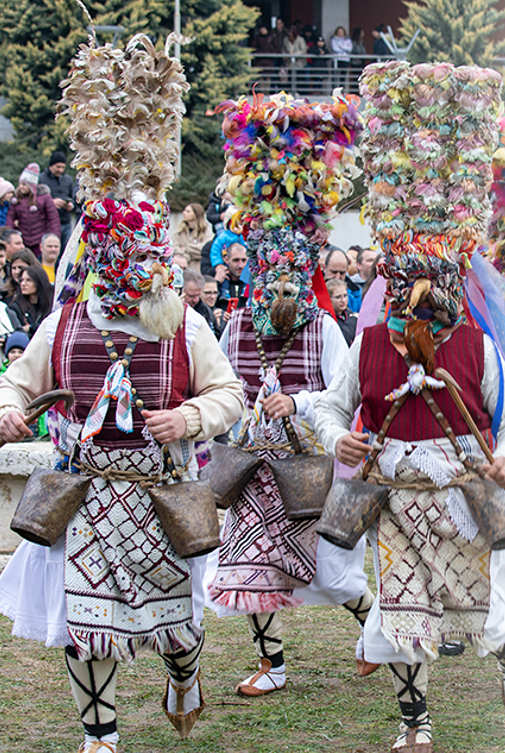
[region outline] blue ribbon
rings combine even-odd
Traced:
[[[482,329],[492,340],[496,353],[499,370],[499,392],[494,415],[492,420],[491,431],[496,442],[498,432],[502,419],[504,404],[504,376],[500,353],[494,339],[490,329],[484,318],[472,302],[468,296],[467,297],[469,306],[472,316]]]

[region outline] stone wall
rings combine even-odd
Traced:
[[[43,441],[26,442],[7,444],[0,448],[0,555],[12,553],[22,539],[10,529],[10,523],[27,480],[32,471],[38,467],[51,468],[53,464],[53,446],[51,441]]]

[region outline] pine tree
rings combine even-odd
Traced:
[[[486,67],[493,66],[493,58],[505,52],[505,43],[493,41],[492,36],[505,26],[505,10],[498,10],[494,7],[499,0],[421,0],[417,2],[413,0],[403,0],[408,9],[408,16],[401,21],[400,32],[404,45],[410,41],[417,29],[421,31],[409,54],[409,60],[414,63],[433,61],[444,61],[459,65],[470,65],[475,64]]]
[[[245,46],[249,30],[254,26],[258,13],[257,9],[245,6],[241,0],[197,0],[192,5],[190,0],[187,6],[182,5],[189,17],[183,28],[183,33],[195,41],[182,47],[181,57],[191,88],[185,98],[187,112],[183,122],[182,135],[183,148],[181,178],[170,194],[170,202],[173,209],[181,209],[192,200],[205,204],[224,168],[223,147],[220,116],[209,117],[205,114],[221,101],[247,94],[251,78],[250,64],[250,50]]]
[[[197,152],[209,157],[215,148],[216,137],[219,133],[219,119],[207,117],[205,113],[223,100],[237,98],[247,92],[251,77],[249,65],[250,59],[250,51],[245,45],[248,32],[254,25],[258,14],[257,9],[245,6],[240,0],[221,0],[216,9],[209,16],[196,15],[188,21],[183,30],[186,36],[195,40],[183,48],[181,57],[191,88],[186,98],[187,114],[183,129],[183,137],[187,151],[193,154]],[[201,13],[204,3],[199,3],[197,10]],[[207,7],[212,8],[212,3],[208,3]]]
[[[11,120],[19,147],[32,148],[39,146],[46,152],[65,145],[65,122],[55,122],[55,103],[60,97],[60,83],[68,73],[70,62],[80,43],[86,41],[88,21],[74,0],[3,0],[0,9],[0,77],[4,83],[2,92],[8,102],[2,113]],[[166,0],[105,0],[105,3],[85,3],[96,25],[123,25],[127,35],[142,31],[156,37],[166,10]],[[101,35],[100,42],[110,40]]]

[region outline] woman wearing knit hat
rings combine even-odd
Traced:
[[[0,178],[0,226],[4,226],[6,222],[7,215],[11,200],[15,189],[12,183],[1,177]]]
[[[19,186],[12,200],[7,216],[6,227],[16,228],[22,233],[25,246],[29,248],[39,257],[40,253],[40,242],[43,235],[47,233],[55,233],[59,238],[61,233],[59,216],[53,200],[50,195],[38,195],[37,186],[38,186],[40,169],[38,163],[30,163],[22,172],[19,179]]]

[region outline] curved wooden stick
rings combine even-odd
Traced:
[[[74,393],[70,390],[60,389],[45,393],[28,404],[27,409],[32,408],[37,408],[22,419],[28,427],[31,424],[46,412],[47,410],[60,401],[64,401],[66,405],[67,409],[73,404],[75,398]],[[0,447],[4,446],[6,442],[0,439]]]
[[[434,376],[444,381],[451,396],[472,433],[477,440],[489,463],[491,464],[494,462],[494,458],[480,431],[475,423],[464,402],[460,394],[461,388],[454,378],[444,368],[437,368],[434,372]]]

